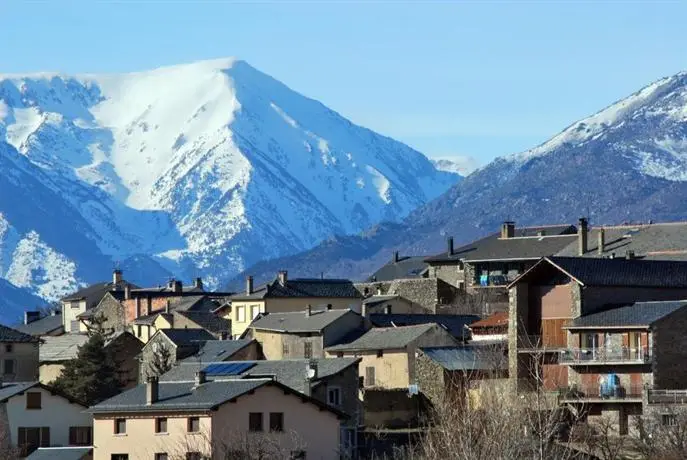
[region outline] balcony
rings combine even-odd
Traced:
[[[652,358],[651,348],[647,347],[632,348],[628,347],[617,347],[609,349],[599,348],[574,348],[561,351],[559,362],[563,364],[574,365],[593,365],[628,364],[633,365],[650,363]]]
[[[648,404],[687,404],[687,390],[683,389],[679,390],[670,390],[652,389],[648,389]]]
[[[632,403],[641,402],[645,389],[643,385],[614,385],[598,384],[600,385],[577,386],[559,389],[559,402],[571,403],[578,402],[623,402]]]

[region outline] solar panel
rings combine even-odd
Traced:
[[[203,369],[207,376],[226,376],[239,375],[256,365],[256,362],[231,362],[229,363],[220,363],[212,364],[207,366]]]

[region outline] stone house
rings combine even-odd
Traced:
[[[388,282],[401,279],[410,279],[427,278],[429,275],[429,266],[425,261],[426,256],[401,256],[398,251],[394,251],[391,260],[368,277],[366,281],[370,283],[379,282]]]
[[[428,278],[418,277],[419,278],[399,279],[387,281],[367,282],[355,284],[362,297],[374,306],[372,312],[383,313],[386,306],[390,306],[393,313],[423,313],[430,314],[435,313],[448,306],[452,305],[459,299],[461,292],[455,287],[438,278],[432,277]]]
[[[38,378],[39,356],[39,338],[32,336],[0,324],[0,381],[9,382],[21,382],[34,381]]]
[[[247,277],[245,291],[231,296],[231,304],[222,306],[217,311],[224,317],[232,321],[232,336],[236,338],[242,336],[253,320],[261,313],[290,312],[303,311],[305,305],[331,305],[333,309],[349,309],[359,313],[361,310],[362,296],[351,281],[334,279],[289,279],[286,271],[281,271],[275,280],[254,288],[252,275]]]
[[[24,457],[40,447],[63,446],[92,446],[92,416],[84,412],[87,407],[51,387],[35,382],[0,383],[0,431],[0,437],[4,442],[9,441],[12,446],[20,450],[20,457]]]
[[[325,358],[325,348],[339,343],[353,333],[365,331],[364,317],[350,310],[335,310],[328,306],[318,309],[308,306],[302,311],[296,312],[279,312],[262,314],[252,322],[245,336],[254,338],[260,343],[266,358],[270,360],[301,358]]]
[[[165,456],[169,458],[217,458],[245,454],[259,448],[271,448],[270,456],[277,458],[298,458],[339,459],[341,444],[341,422],[347,416],[335,408],[297,391],[270,378],[209,380],[201,370],[191,382],[158,382],[156,378],[90,408],[94,418],[94,459],[124,458],[139,459]]]

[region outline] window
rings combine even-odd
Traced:
[[[77,301],[73,301],[70,303],[70,307],[73,309],[80,308],[80,303]]]
[[[375,384],[375,368],[371,366],[369,366],[365,368],[365,385],[369,387],[370,386],[374,386]]]
[[[88,446],[92,445],[92,428],[89,426],[74,426],[69,428],[69,444],[73,446]]]
[[[331,387],[327,389],[327,403],[332,406],[337,407],[341,405],[341,389],[337,387]]]
[[[382,358],[383,356],[383,350],[378,350],[377,353],[377,358]]]
[[[4,368],[3,373],[6,375],[11,375],[15,373],[15,361],[12,359],[7,359],[5,360],[4,361]]]
[[[126,432],[126,419],[120,418],[114,420],[114,433],[117,434],[125,434]]]
[[[156,421],[155,428],[155,432],[158,433],[167,433],[167,418],[157,418]]]
[[[287,357],[289,353],[289,348],[287,343],[283,342],[282,345],[282,356]]]
[[[245,307],[241,306],[239,307],[237,307],[237,321],[240,322],[245,322]]]
[[[312,343],[310,342],[305,342],[304,345],[304,358],[312,358]]]
[[[26,456],[40,447],[50,447],[50,427],[18,427],[18,445],[21,451],[21,456]]]
[[[80,324],[79,320],[75,320],[71,321],[70,331],[74,332],[78,332],[80,329]]]
[[[200,421],[199,417],[190,417],[188,418],[187,427],[187,431],[189,432],[196,433],[200,431]]]
[[[167,453],[156,453],[155,456],[155,460],[168,460],[168,458],[169,458]]]
[[[282,432],[283,430],[284,414],[280,412],[272,412],[269,417],[270,429],[271,432]]]
[[[251,412],[253,413],[249,413],[249,431],[254,432],[262,432],[263,430],[262,426],[263,418],[262,413],[255,413]]]
[[[305,460],[306,458],[306,454],[305,450],[296,450],[291,452],[290,459],[293,460]]]
[[[259,315],[260,311],[260,306],[258,305],[255,305],[251,306],[251,319],[254,319]]]
[[[186,454],[186,460],[201,460],[202,458],[201,453],[199,452],[189,452],[187,453]]]
[[[10,343],[5,345],[5,350],[7,353],[11,353],[13,350],[13,344]]]
[[[39,392],[26,392],[26,409],[41,409],[41,400],[42,394]]]
[[[139,338],[142,336],[142,326],[140,325],[136,325],[136,327],[137,333],[136,333]]]
[[[129,460],[129,458],[128,454],[112,454],[111,456],[111,460]]]
[[[674,414],[662,414],[661,417],[661,422],[663,426],[677,426],[677,416]]]

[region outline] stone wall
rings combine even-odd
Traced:
[[[356,287],[362,295],[370,296],[379,293],[382,295],[398,295],[407,299],[414,304],[412,313],[436,313],[438,306],[443,305],[452,305],[461,291],[443,280],[436,278],[418,278],[416,279],[400,279],[389,282],[356,283]]]
[[[687,333],[687,306],[682,308],[656,322],[652,327],[653,333],[653,358],[654,384],[657,389],[683,389],[687,387]]]
[[[446,392],[446,388],[444,378],[444,368],[429,358],[424,353],[420,352],[416,358],[415,372],[416,382],[419,390],[433,405],[437,406],[442,403],[444,397]]]
[[[107,330],[115,332],[119,332],[126,329],[125,317],[124,312],[124,307],[121,302],[109,293],[107,293],[93,310],[92,315],[101,315],[104,319],[103,327]]]

